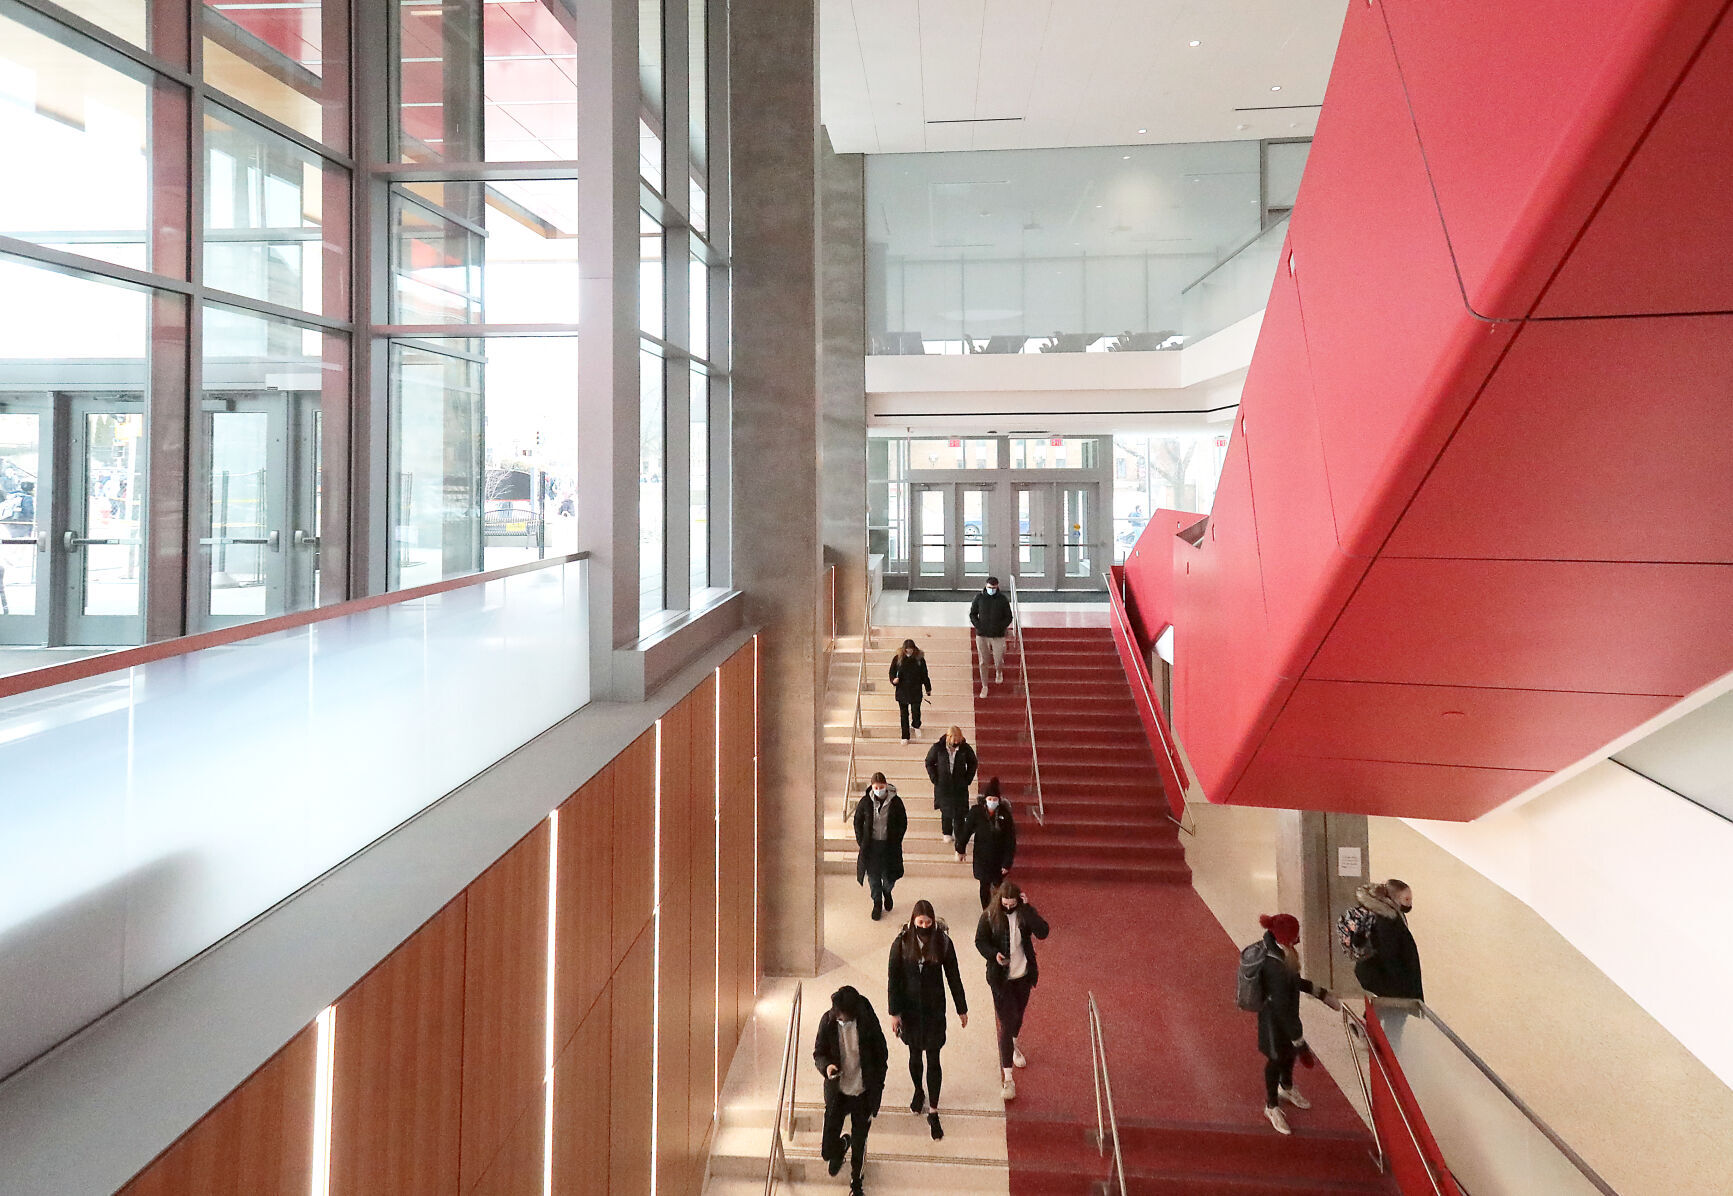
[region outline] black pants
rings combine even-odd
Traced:
[[[843,1148],[841,1136],[845,1119],[849,1122],[849,1144],[851,1176],[858,1181],[862,1174],[865,1147],[872,1119],[870,1094],[851,1096],[840,1093],[826,1102],[821,1141],[821,1156],[827,1163],[841,1155]]]
[[[941,1047],[935,1046],[924,1049],[915,1045],[909,1045],[909,1069],[916,1091],[925,1091],[928,1107],[935,1110],[939,1109],[943,1075],[941,1060]],[[923,1084],[923,1056],[925,1076]]]
[[[978,878],[979,886],[980,902],[983,910],[987,908],[991,901],[994,890],[1004,881],[1004,871],[992,868],[989,872],[989,878]]]
[[[888,845],[874,840],[866,848],[866,880],[875,910],[882,908],[889,902],[895,881],[888,876]]]
[[[1013,1065],[1014,1040],[1019,1036],[1034,982],[1026,976],[1018,979],[1010,979],[991,987],[996,1017],[1001,1068],[1010,1069]]]
[[[960,833],[966,814],[966,807],[960,807],[958,802],[947,796],[938,796],[935,802],[940,814],[942,835],[949,836]]]
[[[905,699],[899,696],[897,700],[899,706],[901,737],[905,740],[910,739],[911,729],[918,730],[922,727],[920,709],[922,700],[918,695],[912,699]]]
[[[1278,1044],[1276,1056],[1267,1060],[1265,1070],[1266,1107],[1274,1107],[1278,1105],[1278,1088],[1291,1088],[1293,1084],[1293,1074],[1297,1053],[1291,1044]]]

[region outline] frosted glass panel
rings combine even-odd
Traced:
[[[582,706],[589,698],[586,572],[580,560],[0,699],[0,952],[0,1077],[11,1071],[338,864]]]

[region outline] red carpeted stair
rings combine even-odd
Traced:
[[[1081,1196],[1110,1173],[1093,1140],[1096,1119],[1086,1011],[1089,992],[1101,1009],[1130,1196],[1298,1196],[1303,1193],[1392,1196],[1397,1190],[1372,1162],[1370,1135],[1325,1071],[1302,1069],[1296,1079],[1314,1108],[1288,1111],[1294,1135],[1278,1136],[1263,1119],[1262,1058],[1256,1048],[1256,1021],[1232,1002],[1238,950],[1193,888],[1154,762],[1107,628],[1029,629],[1030,678],[1046,810],[1046,826],[1035,821],[1024,705],[1014,651],[1007,655],[1006,683],[975,703],[982,777],[998,774],[1018,813],[1019,849],[1013,874],[1052,926],[1021,1040],[1031,1064],[1018,1073],[1019,1097],[1006,1108],[1012,1196]]]
[[[1165,881],[1189,883],[1190,873],[1169,814],[1160,776],[1107,627],[1052,627],[1024,631],[1046,824],[1036,821],[1026,711],[1015,639],[1007,654],[1004,685],[991,686],[988,698],[975,700],[977,743],[983,777],[998,775],[1017,815],[1019,845],[1014,873],[1022,880],[1086,876],[1099,881]]]

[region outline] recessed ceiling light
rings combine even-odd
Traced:
[[[1122,155],[1122,160],[1130,160],[1131,155],[1127,154],[1128,155]]]
[[[1202,44],[1200,40],[1192,40],[1188,43],[1190,47],[1195,48],[1199,47]]]
[[[1140,134],[1147,134],[1148,131],[1147,128],[1140,128],[1136,131]]]
[[[1245,123],[1240,123],[1236,125],[1236,130],[1243,131],[1249,128],[1249,125]]]
[[[1281,85],[1272,85],[1270,89],[1273,92],[1278,92],[1282,90]]]

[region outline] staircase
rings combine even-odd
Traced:
[[[1035,820],[1035,795],[1016,641],[1008,646],[1004,685],[991,687],[988,698],[975,700],[982,777],[998,774],[1018,817],[1018,850],[1014,874],[1020,879],[1084,878],[1102,881],[1156,881],[1190,884],[1190,877],[1159,774],[1112,639],[1108,627],[1042,628],[1024,630],[1046,823]]]
[[[940,822],[923,762],[930,745],[952,724],[959,725],[972,744],[976,737],[976,712],[972,686],[970,632],[958,627],[875,627],[866,660],[861,734],[851,736],[860,654],[852,641],[840,646],[833,664],[827,703],[823,800],[825,872],[854,874],[857,850],[851,821],[844,815],[844,793],[858,797],[874,771],[882,771],[897,789],[907,809],[910,824],[904,842],[905,876],[955,876],[966,866],[957,864],[950,844],[940,837]],[[889,660],[905,638],[913,638],[926,654],[935,700],[923,705],[923,725],[906,745],[900,739],[898,707],[887,674]],[[855,751],[854,784],[845,786],[851,737]]]
[[[1394,1196],[1397,1190],[1389,1177],[1377,1173],[1366,1134],[1352,1130],[1314,1130],[1279,1139],[1268,1130],[1195,1123],[1121,1123],[1119,1129],[1128,1196],[1297,1196],[1302,1193],[1342,1196]],[[1016,1141],[1013,1165],[1012,1196],[1071,1196],[1089,1190],[1088,1183],[1106,1179],[1111,1168],[1111,1143],[1105,1156],[1096,1149],[1093,1125],[1053,1121],[1018,1124]]]

